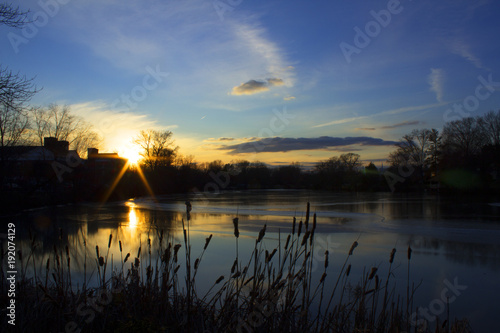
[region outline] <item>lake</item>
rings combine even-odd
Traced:
[[[141,246],[145,256],[149,237],[154,248],[161,229],[172,244],[183,243],[182,220],[186,221],[186,199],[193,204],[188,228],[194,257],[202,252],[206,237],[213,233],[213,238],[202,259],[197,288],[202,296],[220,275],[229,273],[236,255],[233,218],[238,217],[240,236],[238,240],[239,257],[247,261],[259,232],[266,223],[267,229],[263,246],[270,251],[284,241],[291,230],[294,216],[298,222],[306,217],[306,203],[310,201],[311,219],[314,212],[317,216],[317,227],[315,236],[314,271],[318,280],[323,272],[325,250],[330,252],[328,272],[333,284],[353,242],[357,240],[359,244],[350,260],[352,267],[351,279],[355,284],[372,267],[379,267],[378,273],[382,279],[387,276],[389,255],[393,247],[397,250],[393,266],[395,291],[406,297],[408,264],[407,247],[411,246],[410,281],[417,289],[414,296],[414,304],[420,308],[419,317],[428,317],[432,322],[437,315],[443,321],[446,317],[446,301],[453,316],[469,319],[475,332],[490,331],[497,326],[500,267],[500,199],[462,198],[444,197],[428,194],[397,195],[389,193],[338,193],[297,190],[270,190],[260,191],[223,192],[209,195],[199,194],[162,196],[157,198],[140,198],[103,204],[91,203],[30,210],[19,215],[2,218],[2,223],[11,222],[16,223],[16,238],[18,249],[22,248],[24,254],[29,253],[29,233],[36,235],[38,244],[34,256],[42,268],[62,233],[62,242],[69,247],[72,258],[73,284],[80,286],[86,281],[91,285],[96,274],[95,269],[84,269],[84,261],[95,263],[95,245],[99,246],[101,253],[107,251],[109,236],[113,235],[109,256],[116,270],[121,269],[123,255],[130,252],[133,259]],[[121,254],[118,241],[124,246]],[[33,268],[26,268],[29,276]]]

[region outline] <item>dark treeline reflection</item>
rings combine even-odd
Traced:
[[[189,196],[179,195],[137,199],[104,204],[71,205],[32,210],[18,215],[2,219],[2,223],[16,222],[16,239],[25,254],[29,253],[33,238],[37,241],[32,255],[41,263],[54,253],[54,247],[68,246],[74,261],[74,267],[81,272],[85,259],[95,260],[95,245],[105,251],[109,238],[113,234],[111,252],[118,264],[120,256],[137,251],[141,245],[144,250],[149,238],[153,248],[158,245],[159,234],[163,231],[163,239],[172,244],[182,242],[182,220],[186,220],[184,203],[189,198],[193,206],[190,223],[191,231],[203,234],[215,233],[222,237],[231,237],[233,232],[232,217],[239,216],[242,237],[254,237],[265,223],[270,233],[286,233],[291,231],[293,216],[299,221],[304,217],[305,202],[311,202],[311,212],[318,215],[318,234],[337,235],[344,233],[397,234],[417,251],[442,253],[449,261],[498,268],[500,247],[494,237],[498,234],[498,219],[500,207],[495,202],[489,201],[443,198],[437,195],[401,195],[386,193],[335,194],[330,192],[280,190],[276,191],[230,191],[211,196],[193,195]],[[123,244],[123,254],[118,251],[118,240]]]
[[[448,261],[459,263],[471,268],[475,266],[484,266],[494,271],[500,271],[500,244],[462,241],[452,241],[441,238],[429,237],[411,237],[409,244],[416,253],[440,254],[442,253]]]

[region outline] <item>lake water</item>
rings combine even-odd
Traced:
[[[81,286],[85,278],[91,283],[91,269],[84,278],[83,262],[86,255],[88,262],[95,262],[95,245],[99,245],[101,252],[106,251],[110,233],[113,237],[110,254],[115,267],[121,267],[121,257],[129,251],[133,259],[142,244],[143,254],[149,237],[154,245],[158,238],[158,230],[163,230],[171,243],[183,243],[182,219],[186,219],[185,201],[190,200],[193,208],[189,228],[193,257],[202,252],[206,237],[213,233],[213,238],[202,260],[197,287],[201,294],[209,288],[219,276],[228,273],[237,254],[232,219],[238,216],[240,233],[238,248],[240,258],[249,258],[259,231],[266,224],[265,248],[271,250],[284,241],[291,230],[293,217],[304,219],[307,201],[311,206],[311,214],[316,213],[318,222],[315,238],[314,264],[319,277],[322,273],[325,249],[330,253],[328,273],[334,282],[352,243],[357,240],[359,244],[351,258],[353,283],[357,282],[365,271],[376,266],[381,277],[387,276],[389,254],[393,247],[397,249],[393,268],[396,267],[392,281],[396,283],[396,290],[406,297],[407,273],[407,249],[410,244],[412,251],[410,280],[418,287],[414,301],[428,316],[446,318],[445,297],[449,297],[450,313],[455,316],[468,318],[475,331],[480,332],[497,328],[498,300],[500,293],[500,199],[463,198],[441,197],[433,195],[395,195],[388,193],[341,194],[336,193],[286,190],[224,192],[217,195],[178,195],[157,197],[157,201],[146,198],[103,204],[84,204],[32,210],[13,217],[2,218],[3,225],[7,221],[16,223],[17,246],[28,254],[29,230],[36,234],[38,245],[35,254],[38,263],[45,263],[62,231],[64,245],[68,245],[72,255],[73,284]],[[123,254],[119,253],[118,239],[123,243]]]

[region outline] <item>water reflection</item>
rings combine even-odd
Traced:
[[[134,202],[128,201],[125,205],[129,207],[129,212],[128,216],[129,222],[129,227],[131,230],[135,230],[137,227],[138,223],[138,219],[136,211],[136,206]]]
[[[478,294],[474,281],[479,274],[485,283],[493,285],[500,266],[500,247],[497,242],[500,237],[500,207],[478,200],[461,201],[455,199],[432,196],[393,196],[389,194],[338,194],[302,191],[255,191],[257,192],[226,193],[208,198],[191,197],[193,209],[190,225],[193,253],[200,254],[206,237],[213,232],[214,238],[204,257],[204,263],[200,270],[200,290],[211,285],[223,271],[231,267],[234,259],[234,241],[232,220],[238,213],[240,232],[240,256],[250,253],[259,230],[267,223],[266,247],[270,249],[275,247],[291,229],[293,216],[297,216],[297,222],[305,217],[306,202],[311,202],[311,212],[318,215],[316,242],[326,244],[332,255],[331,269],[336,270],[336,262],[341,262],[353,241],[359,238],[360,245],[353,260],[361,271],[367,265],[377,266],[387,259],[392,247],[397,247],[401,265],[405,265],[404,254],[407,246],[411,245],[414,250],[413,260],[415,279],[423,278],[428,284],[429,299],[423,299],[423,303],[432,301],[433,283],[438,272],[442,281],[459,276],[460,282],[469,285],[472,294]],[[24,254],[31,253],[29,231],[38,238],[32,255],[41,268],[54,254],[54,247],[63,248],[67,245],[71,254],[72,272],[79,275],[73,279],[81,285],[90,281],[91,266],[96,260],[95,245],[107,252],[109,234],[113,235],[108,255],[116,270],[121,270],[124,256],[129,252],[134,259],[140,246],[144,255],[149,255],[147,245],[151,243],[151,255],[140,262],[156,261],[161,236],[165,245],[182,243],[182,221],[184,217],[186,196],[160,197],[158,202],[145,198],[99,205],[92,204],[35,210],[14,217],[18,226],[16,239]],[[2,219],[4,225],[13,219]],[[119,248],[118,241],[122,243],[123,253]],[[85,262],[88,270],[85,277]]]

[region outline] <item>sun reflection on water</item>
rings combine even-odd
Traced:
[[[136,209],[136,204],[130,201],[125,204],[129,207],[128,220],[129,218],[129,227],[131,230],[135,230],[137,228],[138,224],[138,219]]]

